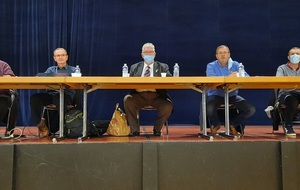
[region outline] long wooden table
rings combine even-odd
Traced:
[[[95,90],[102,89],[173,89],[194,90],[204,94],[201,102],[205,105],[206,103],[206,89],[211,88],[216,88],[224,83],[224,77],[146,77],[110,77],[105,76],[85,77],[26,77],[21,77],[1,77],[0,82],[0,89],[7,89],[11,88],[18,89],[56,89],[60,91],[60,108],[59,112],[60,118],[60,128],[59,137],[63,137],[64,113],[63,107],[64,101],[63,93],[65,88],[78,89],[83,89],[84,93],[83,102],[83,138],[86,137],[87,104],[87,94]],[[207,136],[206,125],[203,128],[203,133]],[[206,109],[203,109],[204,116],[203,117],[206,121]]]
[[[1,77],[0,82],[0,89],[52,89],[59,90],[60,96],[60,100],[59,121],[60,129],[59,133],[59,137],[63,137],[64,114],[63,106],[64,104],[64,90],[66,86],[65,83],[65,78],[67,77]]]
[[[262,76],[255,76],[251,77],[226,77],[224,78],[225,100],[225,134],[230,137],[229,122],[229,93],[237,89],[295,89],[300,88],[300,77],[295,77],[291,76],[291,77]]]
[[[95,90],[100,89],[175,89],[194,90],[203,94],[202,97],[202,104],[203,120],[206,121],[206,89],[211,88],[215,88],[224,84],[224,77],[82,77],[78,78],[74,77],[66,77],[65,84],[73,88],[80,89],[84,89],[83,118],[84,118],[83,133],[83,137],[87,136],[86,135],[87,105],[87,94]],[[211,139],[214,137],[207,136],[206,122],[204,122],[203,130],[203,135]]]
[[[206,90],[210,88],[223,87],[225,90],[225,122],[226,132],[229,136],[229,107],[228,96],[230,92],[236,89],[265,89],[288,88],[300,88],[300,77],[274,77],[276,76],[262,77],[203,77],[127,77],[94,76],[96,77],[1,77],[0,82],[0,89],[7,89],[11,88],[18,89],[56,89],[60,91],[60,137],[63,137],[64,111],[63,109],[64,99],[63,93],[65,88],[78,89],[83,89],[84,93],[84,103],[83,101],[84,108],[83,112],[84,116],[84,120],[83,127],[84,125],[83,137],[86,137],[87,100],[87,94],[95,90],[102,89],[149,89],[153,88],[158,89],[173,89],[194,90],[203,94],[202,97],[203,127],[202,132],[205,136],[207,135],[206,122]]]

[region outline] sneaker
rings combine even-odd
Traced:
[[[292,126],[286,126],[285,128],[284,126],[285,132],[285,134],[288,136],[296,136],[296,134],[293,129]]]
[[[230,128],[231,135],[232,133],[235,137],[236,136],[240,135],[239,131],[238,133],[236,129],[233,125],[230,125],[229,129]]]
[[[214,126],[216,127],[211,126],[211,133],[213,136],[217,134],[217,132],[220,128],[220,126]]]

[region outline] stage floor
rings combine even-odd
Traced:
[[[294,129],[298,136],[288,137],[284,135],[282,128],[279,128],[279,130],[272,133],[272,126],[246,126],[245,132],[244,136],[237,138],[229,138],[218,135],[211,140],[197,136],[200,131],[200,126],[169,126],[169,133],[168,137],[164,129],[162,136],[158,137],[152,135],[152,126],[142,126],[141,129],[142,134],[138,137],[115,137],[109,136],[105,134],[101,137],[92,137],[82,141],[82,143],[104,143],[127,142],[200,142],[219,141],[223,142],[230,141],[228,142],[237,141],[300,141],[300,126],[295,126]],[[2,138],[0,140],[0,144],[44,144],[53,143],[53,136],[41,138],[38,137],[37,127],[27,127],[19,126],[15,133],[15,137],[22,132],[23,136],[19,138],[3,138],[3,134],[5,133],[5,127],[0,127],[0,133]],[[59,140],[55,143],[78,143],[78,139],[68,139],[64,138],[66,139]],[[224,132],[225,128],[223,127],[217,132],[221,133]]]

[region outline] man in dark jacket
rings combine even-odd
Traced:
[[[124,97],[124,105],[127,118],[129,124],[131,129],[131,136],[139,136],[140,134],[138,114],[139,109],[146,107],[153,107],[158,113],[158,117],[154,124],[153,133],[156,136],[160,136],[162,127],[167,120],[171,114],[173,109],[173,105],[169,96],[166,90],[160,89],[138,89],[130,91],[130,94]],[[154,60],[155,56],[156,56],[155,47],[152,43],[147,43],[143,45],[142,50],[141,56],[143,57],[144,61],[139,62],[135,64],[130,67],[130,77],[160,77],[162,73],[166,73],[166,76],[172,76],[169,69],[168,65]]]

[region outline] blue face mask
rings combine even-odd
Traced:
[[[154,56],[148,55],[144,55],[144,57],[143,57],[145,62],[150,63],[152,63],[154,60]]]
[[[290,62],[293,64],[298,64],[300,61],[300,56],[296,54],[294,54],[290,56]]]

